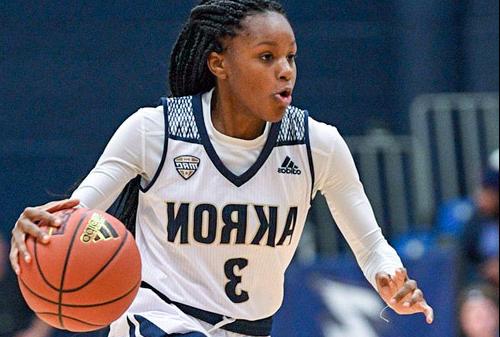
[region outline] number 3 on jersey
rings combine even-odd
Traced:
[[[248,266],[248,259],[239,258],[237,259],[232,259],[227,261],[225,265],[225,274],[229,281],[225,286],[225,290],[226,294],[231,301],[238,304],[243,303],[249,300],[249,296],[248,292],[241,290],[238,295],[237,290],[238,285],[242,282],[242,276],[235,275]]]

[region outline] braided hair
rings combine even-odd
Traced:
[[[215,77],[210,71],[207,64],[207,59],[211,52],[223,52],[222,38],[237,36],[238,31],[241,27],[242,20],[251,15],[268,11],[275,12],[285,15],[283,7],[277,2],[273,0],[203,0],[191,12],[189,19],[182,30],[176,42],[172,51],[169,76],[171,92],[174,97],[188,96],[207,92],[215,86]],[[109,212],[121,220],[132,233],[134,233],[137,213],[140,179],[139,175],[127,185]]]
[[[224,49],[222,43],[222,39],[236,36],[238,31],[241,27],[242,20],[251,15],[268,12],[275,12],[285,15],[284,8],[278,2],[271,0],[202,0],[200,4],[193,9],[189,18],[175,44],[171,56],[169,82],[173,97],[188,96],[207,92],[215,86],[215,78],[208,68],[207,59],[211,52],[221,53]]]

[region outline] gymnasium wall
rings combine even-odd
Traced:
[[[194,1],[183,0],[145,1],[38,1],[34,2],[0,1],[0,125],[2,132],[0,139],[0,187],[2,191],[2,230],[8,231],[22,208],[57,198],[90,170],[112,133],[122,121],[139,107],[157,104],[158,98],[168,92],[166,82],[170,49]],[[299,78],[294,103],[309,109],[314,117],[337,125],[344,135],[358,135],[375,126],[383,126],[398,134],[408,132],[408,108],[411,101],[420,93],[456,91],[498,91],[498,0],[399,0],[389,1],[313,0],[309,1],[283,0],[295,29],[299,45]]]
[[[37,1],[5,1],[0,1],[0,174],[1,207],[0,233],[7,235],[23,208],[60,198],[91,169],[111,135],[124,119],[140,107],[157,105],[160,96],[169,93],[166,82],[170,49],[195,0]],[[299,75],[294,104],[309,109],[314,118],[335,124],[345,136],[363,135],[372,128],[382,127],[398,135],[409,134],[409,106],[419,94],[447,92],[499,92],[499,4],[497,0],[388,0],[366,1],[340,0],[283,0],[299,42]],[[309,266],[296,265],[289,271],[288,288],[300,285],[308,289],[287,297],[276,327],[287,336],[346,336],[341,329],[345,316],[342,311],[333,312],[328,301],[329,291],[318,292],[318,279],[362,288],[367,286],[352,260],[335,259]],[[421,316],[408,319],[391,316],[391,324],[384,324],[376,315],[369,318],[356,308],[358,320],[349,322],[360,329],[366,324],[368,333],[362,336],[402,336],[401,327],[413,322],[415,336],[454,336],[453,307],[446,302],[454,293],[453,254],[440,252],[426,260],[409,262],[440,310],[441,321],[433,327],[426,327]],[[437,288],[433,276],[441,273],[450,277]],[[338,275],[353,275],[351,280],[338,279]],[[423,267],[430,266],[437,269],[430,272]]]

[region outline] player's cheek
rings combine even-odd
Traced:
[[[262,78],[258,78],[252,77],[254,78],[247,78],[246,84],[248,89],[246,92],[248,99],[252,100],[254,104],[265,104],[264,100],[267,92],[269,92],[269,85],[267,81],[260,80]]]

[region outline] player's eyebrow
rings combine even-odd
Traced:
[[[254,46],[257,47],[263,45],[278,46],[278,43],[274,41],[270,41],[271,40],[267,41],[264,41],[260,42]],[[296,41],[295,40],[290,43],[290,46],[292,46],[296,45]]]

